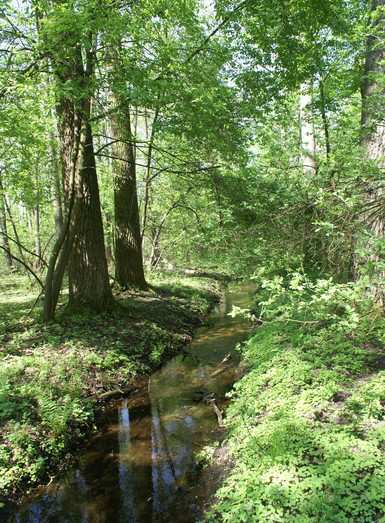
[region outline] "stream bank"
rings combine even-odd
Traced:
[[[0,306],[0,341],[1,345],[0,388],[0,520],[4,519],[2,506],[11,499],[15,501],[39,483],[47,483],[61,471],[66,470],[85,441],[102,424],[109,407],[107,400],[138,388],[140,381],[185,347],[191,341],[193,333],[203,322],[218,299],[220,287],[206,280],[193,281],[169,278],[156,281],[149,292],[125,293],[116,296],[120,305],[113,313],[96,315],[80,315],[69,318],[63,315],[54,323],[44,327],[39,319],[39,309],[28,315],[34,296],[33,292],[28,296],[22,281],[16,281],[3,290]]]
[[[363,314],[355,324],[341,314],[325,321],[310,321],[328,316],[319,301],[309,304],[306,317],[303,312],[303,302],[293,309],[300,312],[307,321],[268,321],[258,327],[242,348],[242,360],[247,370],[235,386],[226,413],[226,453],[215,455],[211,468],[231,462],[204,518],[205,523],[321,523],[372,523],[385,521],[385,317]],[[334,312],[334,303],[342,304],[341,294],[336,293],[332,301],[328,292],[324,305]]]
[[[172,359],[150,377],[147,388],[142,388],[138,393],[109,404],[102,429],[91,439],[85,451],[80,454],[78,462],[63,476],[30,498],[8,518],[8,522],[29,523],[65,523],[160,522],[191,523],[197,520],[206,493],[194,489],[199,482],[200,469],[196,456],[223,433],[212,405],[215,401],[218,409],[222,409],[225,395],[239,375],[239,356],[234,347],[247,336],[251,325],[242,318],[231,318],[228,314],[234,304],[242,307],[250,304],[253,291],[250,287],[242,286],[227,292],[211,317],[209,325],[199,329],[187,350]]]

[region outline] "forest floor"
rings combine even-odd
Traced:
[[[16,497],[30,486],[49,479],[50,475],[67,465],[83,439],[96,430],[97,420],[107,399],[121,395],[135,389],[138,379],[150,373],[183,348],[191,339],[193,332],[203,321],[218,298],[218,287],[204,279],[190,278],[185,280],[168,278],[152,282],[149,292],[125,292],[116,296],[119,305],[112,313],[96,315],[84,314],[66,316],[64,306],[59,313],[56,322],[49,325],[42,324],[39,305],[31,311],[36,298],[36,290],[28,288],[28,280],[21,276],[11,275],[0,283],[0,492],[2,498]]]

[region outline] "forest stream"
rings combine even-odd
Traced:
[[[11,514],[6,523],[106,523],[193,522],[197,520],[204,493],[199,492],[199,470],[194,457],[198,451],[220,436],[220,415],[218,409],[222,408],[225,395],[239,375],[239,356],[234,347],[247,336],[251,326],[244,318],[228,316],[233,306],[248,307],[252,301],[253,287],[249,285],[234,285],[224,291],[222,299],[211,316],[209,324],[199,330],[186,352],[174,358],[150,377],[147,390],[111,404],[106,413],[104,426],[82,453],[75,467],[64,476],[39,491]]]

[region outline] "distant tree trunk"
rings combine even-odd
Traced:
[[[361,143],[365,150],[368,158],[380,169],[385,168],[385,84],[384,80],[385,68],[385,18],[384,14],[385,0],[372,0],[370,8],[371,12],[371,21],[370,34],[367,40],[364,73],[361,90],[362,96],[362,115],[361,122],[362,134]],[[376,264],[382,259],[377,251],[376,243],[384,238],[385,224],[382,201],[384,197],[382,174],[379,180],[368,184],[365,204],[368,209],[366,216],[366,223],[372,234],[372,242],[367,247],[371,250],[370,259]],[[376,271],[375,279],[379,284],[374,284],[374,293],[376,301],[383,307],[385,303],[383,286],[385,275],[384,271]]]
[[[107,262],[108,266],[114,262],[114,225],[112,216],[109,212],[105,212],[105,223],[106,231],[105,235],[106,241],[106,254]]]
[[[32,208],[32,209],[28,207],[26,210],[27,224],[28,228],[28,232],[32,238],[34,235],[34,227],[35,213],[35,209]]]
[[[190,192],[191,188],[189,188],[182,197],[178,198],[165,212],[160,219],[158,225],[153,225],[150,230],[151,238],[151,252],[149,260],[149,265],[151,269],[155,269],[158,266],[162,256],[161,246],[160,241],[163,230],[167,220],[173,211],[178,208],[183,208],[193,212],[197,219],[199,224],[199,218],[196,212],[192,208],[187,206],[183,204],[183,198]]]
[[[59,237],[64,225],[62,194],[62,174],[58,154],[57,145],[57,141],[54,133],[50,132],[51,158],[52,174],[53,186],[54,208],[54,216],[55,222],[56,236]]]
[[[143,209],[142,231],[141,232],[142,243],[143,245],[144,236],[146,231],[147,221],[150,203],[150,196],[152,177],[151,175],[152,171],[153,153],[154,143],[156,132],[156,126],[159,115],[159,108],[157,107],[155,111],[153,119],[151,125],[151,130],[149,135],[148,129],[148,125],[147,114],[145,119],[146,125],[146,140],[148,140],[148,144],[147,157],[145,178],[144,182],[145,186],[144,190]]]
[[[213,188],[214,196],[216,201],[216,205],[218,216],[218,223],[220,228],[223,228],[224,224],[224,220],[221,194],[220,189],[222,185],[222,180],[220,175],[214,171],[213,172],[211,176]]]
[[[319,86],[320,93],[321,111],[321,115],[323,124],[324,132],[325,145],[326,155],[327,159],[329,159],[331,152],[330,134],[329,127],[329,123],[327,115],[327,109],[325,92],[324,85],[323,81],[321,79]]]
[[[41,264],[42,249],[41,244],[41,238],[40,215],[40,185],[39,172],[37,172],[36,177],[36,203],[34,212],[35,216],[35,252],[37,256],[35,264],[35,268],[39,268]]]
[[[6,212],[8,216],[9,222],[11,223],[13,234],[14,239],[18,250],[19,256],[23,263],[27,265],[27,261],[24,255],[23,249],[21,247],[21,243],[16,224],[6,195],[4,194],[4,201]],[[30,275],[28,272],[28,276],[30,280]]]
[[[149,259],[149,266],[151,270],[155,270],[159,263],[161,259],[162,255],[160,245],[160,237],[162,229],[161,227],[155,227],[151,229],[151,251]]]
[[[36,265],[39,266],[40,264],[41,257],[42,253],[41,242],[40,211],[40,205],[41,204],[37,203],[35,209],[35,251],[38,258],[37,259]]]
[[[3,247],[3,251],[5,262],[7,267],[11,269],[13,266],[13,260],[11,255],[11,251],[8,237],[7,222],[5,199],[4,188],[1,176],[1,171],[0,173],[0,223],[1,243]]]
[[[120,286],[124,288],[134,287],[143,289],[147,287],[144,272],[142,250],[142,244],[137,193],[135,159],[132,133],[131,133],[130,110],[128,106],[120,97],[115,97],[119,108],[112,118],[112,125],[113,137],[116,141],[113,146],[113,155],[115,159],[113,164],[114,174],[114,197],[115,219],[115,277]]]
[[[312,86],[310,82],[302,85],[300,89],[299,112],[300,134],[300,140],[303,171],[306,176],[314,175],[317,173],[316,152],[316,142],[314,125],[312,103],[313,105]],[[312,201],[309,201],[304,214],[303,258],[303,264],[305,271],[310,273],[318,271],[323,263],[325,257],[322,251],[322,245],[314,223],[316,219],[317,210]]]
[[[301,85],[300,98],[300,133],[302,157],[303,166],[305,174],[315,174],[317,170],[316,155],[316,144],[314,126],[312,114],[312,100],[311,87],[307,84]]]

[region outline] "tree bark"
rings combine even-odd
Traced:
[[[34,211],[35,219],[35,251],[37,259],[35,263],[35,267],[36,269],[40,268],[41,264],[42,250],[41,241],[40,206],[40,180],[39,173],[37,170],[36,177],[36,203]],[[37,165],[37,169],[39,168]]]
[[[148,124],[147,115],[145,120],[146,124],[146,138],[148,141],[148,146],[146,167],[146,171],[144,183],[145,187],[144,192],[144,198],[142,226],[141,236],[142,244],[143,245],[144,236],[146,231],[148,214],[149,210],[150,202],[151,180],[151,176],[153,159],[153,153],[154,143],[156,132],[156,126],[159,115],[159,107],[157,107],[155,111],[153,119],[151,125],[151,129],[149,137],[148,134]]]
[[[385,72],[384,59],[385,61],[385,18],[383,10],[385,7],[385,0],[372,0],[371,5],[372,20],[371,27],[371,33],[367,39],[364,72],[363,80],[361,89],[362,97],[362,109],[361,124],[362,134],[361,143],[365,147],[368,158],[375,161],[376,165],[382,168],[385,164],[385,128],[384,124],[385,120],[384,116],[385,102],[385,85],[382,76]]]
[[[38,267],[41,265],[40,260],[42,255],[41,238],[40,216],[40,205],[41,204],[37,203],[35,209],[35,250],[38,260],[35,265]]]
[[[24,266],[28,264],[26,259],[25,258],[23,250],[21,246],[21,243],[16,224],[12,214],[11,208],[6,195],[4,193],[4,202],[7,215],[12,228],[13,234],[18,251],[20,259],[23,261]],[[28,277],[30,280],[30,276],[28,272]],[[15,259],[14,256],[13,259]]]
[[[54,209],[54,215],[56,234],[57,239],[63,230],[64,224],[63,210],[62,193],[62,174],[58,155],[57,140],[54,133],[50,132],[51,159],[53,187]]]
[[[130,109],[121,97],[115,96],[118,108],[111,120],[113,137],[116,141],[113,146],[113,156],[120,159],[113,162],[114,174],[114,197],[115,219],[115,277],[120,286],[124,288],[134,287],[143,289],[147,288],[144,272],[142,250],[142,240],[140,230],[140,224],[137,191],[135,158],[130,118]]]
[[[383,77],[385,73],[385,18],[384,14],[385,0],[372,0],[370,5],[371,17],[370,33],[367,40],[364,72],[361,90],[362,96],[362,105],[361,128],[362,132],[361,143],[369,160],[373,162],[375,166],[382,170],[385,166],[385,85]],[[370,251],[369,258],[376,266],[381,260],[381,256],[377,251],[377,242],[384,239],[385,221],[381,204],[379,210],[374,211],[379,202],[383,200],[384,195],[382,175],[379,180],[371,182],[367,185],[364,204],[369,209],[365,216],[366,224],[371,233],[372,239],[367,247]],[[385,296],[382,284],[385,277],[385,272],[375,268],[373,286],[375,299],[383,308],[385,304]]]
[[[312,105],[313,101],[312,87],[311,83],[306,83],[301,85],[300,92],[299,106],[300,140],[303,171],[305,176],[312,176],[317,173],[316,150],[316,143]],[[303,266],[306,272],[312,272],[321,268],[321,261],[322,246],[314,224],[316,217],[316,209],[313,202],[309,201],[304,216],[305,222],[304,226],[303,247]]]
[[[94,55],[93,50],[92,35],[89,33],[86,47],[83,51],[80,43],[63,50],[55,48],[51,55],[51,62],[58,88],[57,110],[61,160],[62,166],[66,216],[64,226],[54,245],[46,277],[44,315],[46,321],[53,319],[65,271],[68,263],[69,283],[69,307],[77,309],[89,309],[100,311],[108,309],[113,303],[112,293],[110,288],[104,244],[104,238],[92,132],[90,121]],[[62,88],[69,85],[77,85],[77,95],[73,95],[70,90]],[[66,51],[66,61],[63,63],[61,56]],[[71,34],[73,40],[81,35]],[[66,33],[61,40],[66,41]]]
[[[327,115],[327,110],[325,93],[324,84],[321,79],[319,86],[320,93],[321,113],[324,131],[325,147],[327,160],[330,158],[331,150],[329,123]]]
[[[150,270],[155,270],[160,262],[162,255],[160,244],[161,227],[153,228],[151,231],[151,251],[149,259],[149,264]]]
[[[51,321],[54,317],[62,285],[63,279],[69,261],[73,240],[74,231],[73,222],[73,212],[75,196],[75,173],[77,168],[80,148],[81,113],[75,111],[74,103],[68,98],[61,95],[57,101],[56,108],[63,184],[65,201],[64,200],[65,218],[63,226],[56,238],[49,261],[45,284],[45,295],[43,313],[45,322]],[[59,86],[61,82],[71,76],[68,72],[62,79],[58,74],[56,79]]]
[[[88,308],[98,311],[107,310],[112,304],[112,294],[109,281],[104,241],[103,227],[93,142],[92,130],[89,121],[89,110],[84,122],[81,145],[81,154],[79,170],[76,174],[75,187],[74,215],[72,227],[74,232],[69,265],[69,305],[74,308]]]

